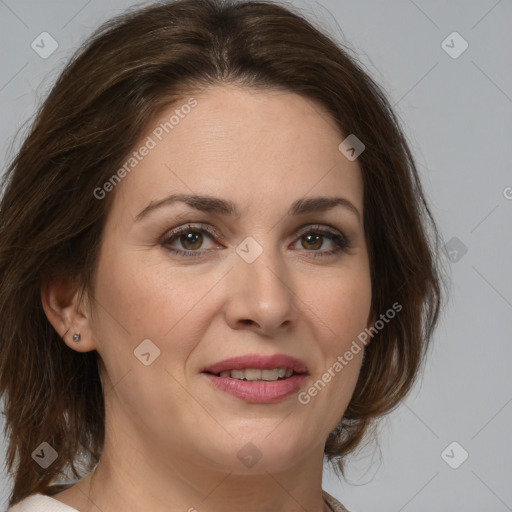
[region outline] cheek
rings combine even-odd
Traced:
[[[304,278],[301,296],[312,313],[317,319],[315,324],[323,328],[324,335],[319,335],[319,340],[324,340],[328,352],[332,354],[333,350],[339,351],[363,330],[367,325],[371,304],[371,283],[369,271],[365,265],[356,271],[352,269],[342,269],[338,272],[314,281],[314,286],[308,286],[308,278]]]
[[[165,410],[176,412],[180,407],[193,407],[193,402],[182,389],[184,363],[203,335],[202,331],[209,323],[203,320],[210,313],[206,308],[205,295],[220,278],[209,274],[200,275],[190,267],[188,272],[174,268],[161,262],[149,264],[147,255],[120,251],[116,254],[109,252],[107,246],[98,266],[94,330],[98,343],[98,351],[105,365],[110,386],[115,386],[117,398],[123,403],[125,411],[139,411],[137,421],[143,418],[150,424],[158,424]],[[151,340],[160,352],[150,365],[146,366],[133,354],[145,339]],[[155,349],[149,344],[150,351]],[[172,401],[167,398],[174,397]]]
[[[343,410],[347,407],[358,379],[364,351],[364,344],[357,338],[367,326],[371,305],[371,281],[368,267],[362,264],[359,270],[345,268],[327,278],[318,280],[308,301],[310,319],[317,327],[315,338],[320,352],[321,361],[316,370],[312,385],[308,392],[309,396],[304,396],[304,400],[314,399],[317,407],[328,410],[331,428],[338,422]]]
[[[97,278],[97,301],[98,321],[94,324],[100,347],[101,355],[107,357],[113,365],[127,364],[131,366],[133,352],[143,340],[149,339],[160,349],[163,362],[172,351],[172,360],[178,361],[187,356],[200,339],[211,315],[212,299],[214,293],[210,293],[222,278],[225,272],[192,265],[178,268],[169,264],[163,257],[151,259],[145,251],[120,250],[116,253],[105,245],[104,252],[99,262]]]

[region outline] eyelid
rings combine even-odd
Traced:
[[[206,231],[210,235],[215,238],[220,240],[224,240],[225,238],[217,229],[212,226],[207,224],[197,223],[187,223],[174,228],[170,229],[163,235],[161,239],[161,243],[168,241],[172,237],[188,231]]]
[[[296,235],[301,235],[310,231],[317,231],[328,232],[334,235],[341,235],[349,240],[344,233],[344,232],[337,228],[335,228],[327,224],[308,223],[299,227]]]

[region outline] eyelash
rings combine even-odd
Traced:
[[[206,225],[196,226],[188,224],[172,231],[164,236],[160,243],[161,246],[181,257],[201,257],[207,252],[211,251],[211,249],[203,250],[186,250],[176,249],[168,247],[169,244],[177,239],[182,235],[190,232],[207,234],[213,237],[220,237],[217,231]],[[340,252],[350,248],[350,241],[345,235],[338,231],[333,231],[325,229],[318,225],[310,225],[307,229],[302,231],[299,235],[299,239],[308,234],[318,235],[327,237],[335,243],[337,247],[328,251],[306,250],[314,258],[322,258],[334,256]]]

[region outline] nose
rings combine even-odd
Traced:
[[[296,324],[298,317],[297,302],[298,298],[294,290],[291,275],[284,262],[275,251],[265,248],[258,258],[250,264],[241,257],[236,256],[233,269],[228,273],[227,292],[228,296],[224,310],[226,321],[232,329],[247,329],[252,330],[264,336],[272,337],[284,329],[289,329]]]

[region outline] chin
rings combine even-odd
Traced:
[[[253,429],[247,428],[243,432],[239,431],[222,446],[216,445],[217,456],[216,461],[225,460],[229,470],[237,474],[253,475],[287,471],[294,468],[302,459],[308,451],[307,446],[312,448],[317,445],[311,438],[308,443],[298,431],[291,432],[284,427],[286,420],[281,425],[275,419],[264,422],[271,428],[255,428],[253,419]]]

